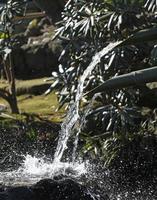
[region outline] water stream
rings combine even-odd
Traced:
[[[68,113],[66,118],[61,127],[60,136],[54,157],[54,163],[60,162],[64,152],[67,147],[67,142],[70,136],[74,126],[79,118],[79,105],[83,94],[84,86],[85,81],[87,78],[91,73],[97,64],[100,63],[102,57],[104,56],[116,47],[120,42],[114,42],[116,43],[111,43],[106,47],[99,52],[94,55],[91,62],[84,72],[79,81],[76,94],[75,101],[71,107]],[[74,158],[73,159],[74,161]]]

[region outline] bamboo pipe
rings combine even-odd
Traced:
[[[104,82],[104,83],[90,91],[86,93],[85,94],[84,96],[91,94],[97,93],[100,92],[111,91],[109,90],[119,89],[131,86],[137,85],[144,84],[152,82],[156,82],[157,80],[157,66],[153,67],[152,68],[135,71],[124,75],[120,75],[112,78]]]

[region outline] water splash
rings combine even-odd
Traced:
[[[62,174],[62,175],[66,175],[77,178],[86,173],[86,170],[85,163],[81,162],[82,163],[78,162],[72,163],[64,162],[57,163],[54,165],[50,159],[49,161],[44,158],[40,158],[29,156],[31,155],[26,155],[24,160],[20,168],[17,170],[12,171],[8,172],[0,172],[0,184],[11,185],[29,185],[33,184],[42,179],[48,178],[52,178],[55,176]]]
[[[84,72],[80,79],[78,84],[77,91],[74,104],[71,106],[65,120],[62,125],[61,127],[60,136],[56,150],[54,157],[54,163],[58,163],[60,162],[64,152],[66,150],[67,146],[67,142],[71,134],[71,132],[76,123],[79,119],[79,104],[83,94],[84,86],[85,81],[87,78],[91,73],[97,64],[100,63],[102,57],[104,56],[111,51],[122,42],[114,42],[116,43],[111,43],[106,47],[104,48],[99,52],[94,55],[91,62]]]

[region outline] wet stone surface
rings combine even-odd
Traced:
[[[86,188],[80,184],[69,178],[65,178],[61,179],[57,178],[53,180],[51,179],[44,179],[32,186],[26,186],[6,187],[0,186],[0,200],[65,200],[93,200],[97,200],[97,198],[91,195],[87,188]],[[109,198],[106,197],[104,200]]]

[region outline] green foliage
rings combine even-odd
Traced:
[[[127,1],[123,0],[119,1],[89,0],[69,0],[65,7],[62,17],[62,21],[58,23],[58,29],[56,35],[62,40],[65,47],[59,59],[60,60],[59,73],[53,72],[52,75],[55,81],[48,92],[56,88],[59,90],[58,94],[60,106],[69,105],[74,101],[79,79],[91,61],[92,57],[110,43],[117,41],[122,41],[121,45],[103,57],[100,63],[96,65],[90,76],[87,79],[84,85],[84,92],[88,91],[96,87],[112,77],[142,69],[153,67],[156,60],[156,18],[154,13],[156,10],[156,1]],[[93,97],[89,94],[83,98],[83,105],[81,109],[86,111],[85,107],[90,105],[90,109],[86,114],[86,118],[82,132],[88,133],[86,150],[95,148],[94,142],[90,138],[103,135],[105,138],[102,142],[100,136],[99,140],[100,148],[104,147],[103,155],[107,152],[108,158],[107,162],[108,164],[121,148],[124,145],[121,139],[128,135],[133,135],[141,130],[141,124],[147,120],[147,116],[142,114],[142,107],[138,102],[145,91],[149,90],[146,85],[138,85],[125,89],[120,89],[98,93]],[[115,135],[120,138],[115,140]],[[152,41],[151,44],[147,42]],[[106,140],[106,133],[108,137]]]
[[[7,0],[4,6],[0,7],[0,29],[1,47],[0,49],[1,55],[5,55],[6,58],[8,54],[12,50],[13,46],[15,43],[15,41],[11,36],[16,26],[19,22],[18,23],[15,21],[15,17],[19,16],[23,16],[25,12],[26,8],[26,0],[19,0],[21,1],[15,0]]]
[[[37,131],[32,128],[31,127],[27,134],[28,138],[33,141],[36,141],[38,135]]]
[[[0,39],[7,39],[9,37],[8,34],[4,33],[0,33]]]
[[[7,0],[5,4],[1,5],[0,10],[0,31],[1,35],[0,44],[0,59],[1,69],[5,75],[6,78],[8,83],[9,89],[10,90],[2,89],[0,87],[0,97],[1,97],[6,101],[7,101],[11,109],[12,114],[13,113],[19,113],[18,104],[17,106],[16,89],[14,71],[12,60],[12,51],[15,47],[19,41],[17,41],[13,38],[11,37],[14,29],[17,24],[15,22],[15,17],[19,16],[24,15],[25,9],[26,0],[22,0],[18,1],[14,0]]]

